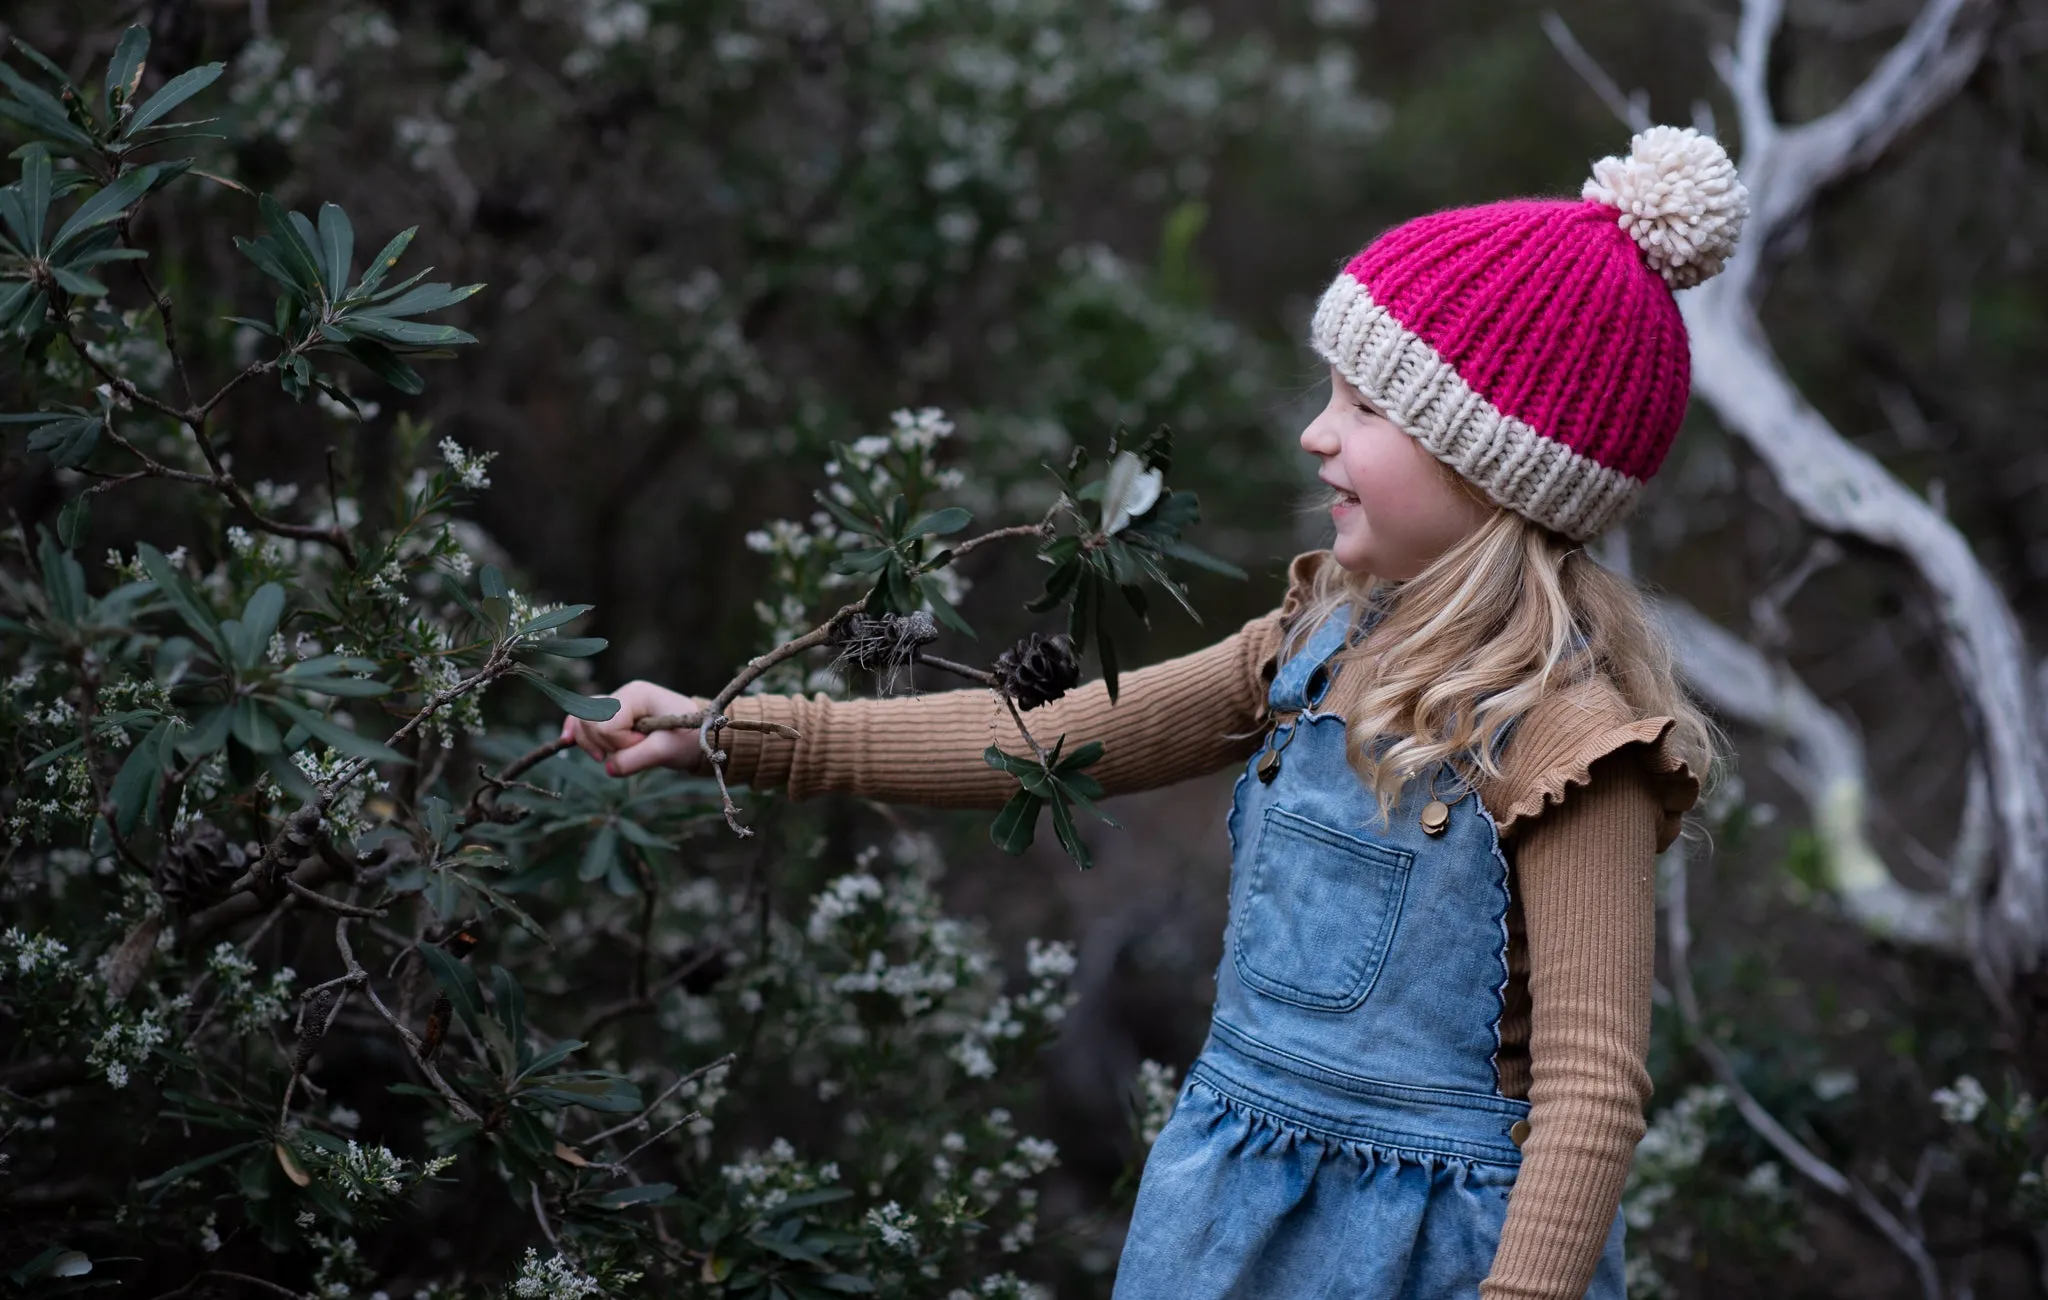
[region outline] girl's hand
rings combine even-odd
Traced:
[[[696,728],[662,730],[644,734],[633,730],[636,720],[650,716],[694,713],[704,708],[710,701],[680,694],[647,681],[632,681],[610,693],[622,706],[612,718],[601,722],[565,717],[560,739],[571,742],[598,761],[614,776],[626,776],[661,765],[695,773],[704,762]]]

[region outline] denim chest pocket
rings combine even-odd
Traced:
[[[1319,1011],[1349,1011],[1364,1003],[1383,965],[1402,907],[1413,859],[1412,853],[1371,842],[1275,806],[1265,810],[1240,911],[1233,926],[1234,965],[1243,983],[1279,1001]]]

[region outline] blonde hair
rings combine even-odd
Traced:
[[[1410,777],[1450,761],[1474,780],[1500,776],[1493,744],[1480,744],[1560,690],[1593,677],[1606,677],[1638,717],[1661,715],[1677,720],[1671,738],[1676,754],[1704,780],[1722,747],[1718,732],[1678,685],[1669,646],[1633,580],[1607,569],[1576,543],[1509,510],[1499,509],[1487,522],[1406,582],[1393,583],[1324,562],[1282,639],[1282,661],[1340,605],[1381,607],[1385,614],[1361,644],[1338,652],[1361,685],[1346,694],[1346,757],[1377,797],[1383,823]]]

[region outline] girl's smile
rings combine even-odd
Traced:
[[[1485,522],[1496,510],[1414,439],[1369,404],[1353,385],[1332,367],[1330,402],[1300,434],[1301,447],[1321,460],[1319,478],[1333,493],[1326,503],[1338,531],[1331,550],[1344,568],[1394,581],[1406,581]]]

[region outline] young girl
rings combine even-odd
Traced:
[[[1315,312],[1312,343],[1331,369],[1331,401],[1299,436],[1330,490],[1333,546],[1296,557],[1282,605],[1211,648],[1128,675],[1114,707],[1098,681],[1049,706],[1041,731],[1106,742],[1094,774],[1115,795],[1242,763],[1227,824],[1235,858],[1212,1031],[1147,1162],[1115,1288],[1119,1300],[1624,1296],[1620,1194],[1643,1120],[1654,941],[1653,857],[1674,838],[1713,751],[1710,727],[1683,697],[1638,593],[1581,546],[1628,510],[1674,438],[1688,397],[1688,344],[1673,293],[1718,271],[1746,216],[1746,196],[1722,148],[1692,131],[1657,127],[1635,138],[1630,157],[1602,159],[1578,200],[1523,200],[1436,213],[1389,230],[1343,268]],[[1014,782],[981,761],[990,739],[1021,753],[1023,737],[990,692],[967,690],[885,700],[742,696],[730,714],[794,725],[801,740],[729,730],[730,778],[802,797],[831,789],[926,805],[997,808]],[[635,681],[608,723],[567,721],[563,732],[620,776],[656,765],[702,768],[695,732],[634,733],[637,717],[694,710],[704,702]]]

